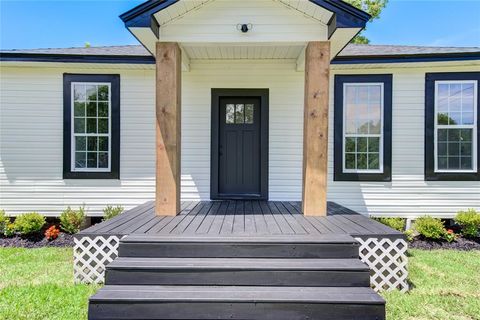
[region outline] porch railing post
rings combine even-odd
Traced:
[[[156,45],[156,183],[155,210],[157,215],[176,215],[180,210],[180,192],[181,170],[180,166],[181,152],[181,51],[178,43],[157,42]]]
[[[327,213],[327,186],[328,148],[329,82],[330,58],[330,44],[327,40],[320,42],[309,42],[306,48],[305,55],[305,91],[304,114],[303,159],[303,185],[302,208],[304,215],[315,216],[325,216]]]

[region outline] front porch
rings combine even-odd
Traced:
[[[175,216],[159,216],[155,214],[153,200],[125,212],[114,218],[85,229],[76,235],[74,265],[75,279],[79,282],[103,282],[105,266],[117,257],[120,239],[133,235],[146,236],[153,238],[160,236],[171,240],[192,238],[203,241],[226,239],[237,242],[243,239],[254,239],[259,242],[275,239],[282,241],[308,238],[316,241],[323,238],[338,237],[350,237],[359,244],[359,258],[372,269],[371,284],[377,291],[396,288],[407,291],[407,259],[406,255],[407,245],[403,234],[333,202],[327,203],[327,217],[308,216],[302,215],[300,202],[276,201],[248,201],[232,200],[224,201],[181,202],[181,213]]]

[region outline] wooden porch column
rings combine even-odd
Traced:
[[[156,47],[156,186],[155,209],[157,215],[175,215],[179,213],[180,209],[180,192],[181,126],[181,51],[177,43],[157,42]]]
[[[323,42],[309,42],[306,48],[305,55],[305,87],[304,122],[303,153],[303,188],[302,207],[304,215],[313,216],[325,216],[327,213],[327,202],[326,197],[327,193],[328,139],[328,121],[329,89],[330,51],[330,44],[327,40]]]

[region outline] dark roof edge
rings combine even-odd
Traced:
[[[131,55],[123,56],[101,55],[62,54],[55,54],[33,53],[0,52],[0,61],[38,62],[48,62],[71,63],[96,63],[119,64],[155,64],[155,58],[151,56],[129,56]]]
[[[156,59],[152,56],[132,56],[92,55],[70,54],[56,54],[34,53],[0,52],[0,61],[35,62],[81,63],[95,63],[118,64],[154,64]],[[337,56],[330,64],[368,64],[391,63],[426,62],[459,61],[480,60],[480,52],[473,52],[469,53],[446,53],[438,54],[394,55],[372,56]]]
[[[338,56],[330,62],[333,64],[362,64],[397,63],[427,62],[457,61],[480,60],[480,52],[466,52],[462,53],[456,52],[454,53],[441,53],[419,54],[408,54],[365,56]]]
[[[352,27],[361,27],[363,28],[371,17],[369,14],[341,0],[311,0],[309,1],[334,13],[334,15],[341,17],[341,23],[338,23],[338,27],[347,27],[349,24]],[[120,15],[120,19],[124,22],[126,27],[133,27],[137,26],[142,27],[148,27],[148,22],[152,14],[164,9],[180,0],[149,0]]]

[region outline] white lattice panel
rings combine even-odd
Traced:
[[[407,266],[408,262],[407,253],[408,245],[406,241],[402,239],[391,240],[387,238],[370,238],[363,240],[360,238],[355,238],[360,244],[360,259],[369,266],[372,271],[371,278],[371,286],[377,291],[382,291],[398,289],[405,293],[408,289],[408,271]]]
[[[79,239],[75,238],[74,253],[74,278],[76,283],[103,283],[105,275],[105,266],[117,257],[120,237],[116,236],[98,236],[92,237],[86,236]]]

